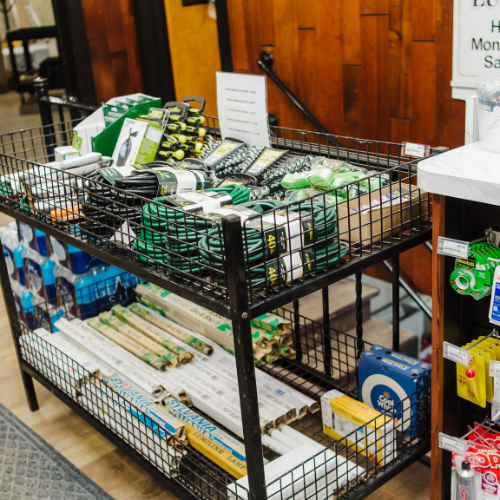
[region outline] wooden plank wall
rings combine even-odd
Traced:
[[[82,0],[82,4],[90,52],[93,75],[98,103],[106,101],[113,97],[134,93],[142,91],[142,83],[136,36],[136,31],[132,7],[130,0]]]
[[[227,0],[228,4],[234,70],[241,73],[262,74],[256,63],[261,50],[269,50],[274,56],[273,70],[331,133],[362,138],[399,142],[408,141],[453,148],[464,144],[465,102],[451,99],[453,2],[449,0],[240,0]],[[431,256],[427,248],[420,248],[402,255],[400,272],[420,291],[431,294]],[[272,82],[268,81],[269,112],[277,115],[280,126],[309,129],[315,129]],[[378,276],[384,276],[383,271],[377,271]]]

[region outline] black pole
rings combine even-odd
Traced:
[[[48,100],[48,79],[37,77],[34,82],[34,86],[37,92],[40,113],[43,129],[44,139],[48,161],[54,161],[55,159],[54,153],[55,137],[55,133],[53,125],[53,119],[51,107],[51,104]]]
[[[362,301],[362,272],[356,272],[355,275],[356,282],[355,283],[356,300],[355,304],[356,308],[356,325],[357,347],[357,356],[359,356],[364,349],[363,334],[363,315],[362,310],[363,306]]]
[[[0,0],[1,6],[2,4],[2,9],[4,16],[5,29],[7,33],[10,29],[10,22],[8,18],[8,13],[10,9],[8,7],[7,9],[7,4],[6,0]]]
[[[231,44],[229,25],[229,19],[227,5],[227,0],[215,0],[216,13],[220,60],[221,64],[221,70],[227,72],[233,72],[233,66]]]
[[[328,285],[322,289],[323,320],[323,334],[324,356],[324,370],[326,375],[331,376],[332,374],[332,367],[331,360],[332,352],[331,339],[330,322],[329,299],[329,292]]]
[[[303,356],[301,333],[300,317],[299,304],[299,300],[293,300],[294,320],[294,347],[296,351],[296,358],[299,363],[302,361],[302,354]]]
[[[400,334],[399,319],[400,321],[399,312],[400,299],[399,288],[399,255],[397,254],[393,256],[392,263],[392,301],[393,323],[393,345],[392,349],[395,351],[400,351]]]
[[[226,249],[230,249],[226,255],[227,292],[230,300],[230,304],[234,343],[243,431],[248,472],[249,500],[266,500],[267,496],[264,471],[257,388],[255,374],[249,309],[244,261],[244,250],[241,223],[240,217],[233,215],[222,218],[224,245]]]
[[[11,330],[19,366],[21,366],[21,355],[19,349],[19,339],[22,333],[15,302],[3,250],[0,253],[0,280],[4,301],[8,315]],[[21,368],[21,374],[26,395],[29,409],[33,412],[39,409],[39,407],[32,377]]]
[[[307,118],[319,131],[325,134],[330,134],[327,130],[315,117],[309,110],[291,91],[271,69],[273,62],[273,57],[271,53],[267,51],[263,51],[260,55],[257,64],[278,87]],[[328,142],[336,148],[338,145],[337,140],[331,137],[327,137]]]

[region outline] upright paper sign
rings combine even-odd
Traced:
[[[231,73],[217,72],[217,101],[219,122],[223,140],[228,136],[244,141],[248,146],[270,147],[267,106],[266,80],[264,76],[246,75]]]

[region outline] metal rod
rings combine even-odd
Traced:
[[[0,279],[4,302],[8,316],[16,353],[19,365],[21,366],[22,359],[20,354],[18,340],[21,335],[21,327],[19,321],[16,305],[10,281],[10,277],[7,268],[3,249],[0,253]],[[26,395],[29,409],[33,412],[39,409],[39,407],[32,377],[21,369],[21,374]]]
[[[395,352],[400,350],[400,329],[399,324],[400,320],[399,313],[400,300],[399,289],[399,255],[393,255],[392,266],[392,299],[393,321],[393,337],[392,348]]]
[[[44,139],[48,160],[49,161],[54,161],[55,159],[54,151],[55,139],[55,134],[53,124],[53,119],[52,115],[51,104],[41,99],[48,96],[48,80],[45,78],[35,78],[34,84],[37,94],[41,119],[43,127]]]
[[[355,275],[356,282],[355,283],[356,300],[355,304],[356,308],[356,325],[357,347],[357,358],[364,349],[363,334],[363,315],[362,310],[363,306],[362,301],[362,272],[356,272]]]
[[[277,86],[308,119],[319,131],[329,135],[327,130],[315,117],[309,110],[291,91],[272,70],[271,68],[273,60],[272,54],[264,50],[260,55],[257,64]],[[331,137],[327,137],[328,142],[335,147],[338,146],[337,140]]]
[[[296,351],[296,358],[298,362],[301,362],[303,353],[302,348],[302,344],[300,323],[299,300],[293,300],[294,320],[294,347]]]
[[[430,319],[432,319],[432,312],[429,308],[424,302],[405,280],[400,276],[399,279],[399,284],[415,302],[426,316]],[[387,261],[383,261],[384,266],[392,273],[393,271],[393,266]]]
[[[331,337],[330,324],[329,297],[329,292],[328,285],[322,289],[323,320],[323,335],[324,357],[324,370],[327,375],[331,377],[332,371],[332,361],[331,363],[332,355]]]
[[[424,243],[427,248],[432,252],[433,251],[433,247],[431,242],[429,241],[427,241]]]
[[[497,336],[498,334],[498,333],[495,328],[493,331],[486,336],[472,344],[468,347],[464,348],[465,350],[469,350],[479,344],[483,342],[488,338],[489,338],[496,334]]]
[[[250,315],[246,285],[245,265],[242,265],[244,253],[243,238],[240,218],[234,215],[222,217],[224,247],[232,250],[226,254],[226,272],[233,330],[235,358],[236,362],[243,431],[247,463],[249,492],[249,500],[265,500],[267,496],[262,447],[258,400],[254,364],[250,319]]]
[[[219,47],[219,54],[221,66],[221,70],[227,72],[233,72],[233,67],[232,54],[230,33],[229,24],[229,17],[228,13],[227,0],[215,0],[217,23],[217,27]]]

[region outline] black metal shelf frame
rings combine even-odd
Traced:
[[[16,202],[3,194],[0,198],[0,211],[40,229],[44,232],[183,297],[231,319],[233,324],[238,380],[247,458],[250,500],[260,500],[266,498],[257,395],[250,330],[250,322],[252,318],[294,301],[294,316],[299,317],[298,299],[323,288],[323,340],[326,346],[325,365],[329,366],[330,347],[328,299],[328,285],[351,275],[356,274],[358,347],[362,347],[361,286],[361,272],[379,262],[393,257],[394,283],[398,283],[398,255],[428,240],[431,234],[431,207],[424,222],[420,214],[418,227],[400,225],[399,229],[376,242],[372,235],[370,245],[353,245],[347,262],[342,261],[336,266],[288,285],[279,287],[277,292],[249,295],[247,278],[252,269],[244,265],[245,241],[239,217],[223,218],[221,238],[226,248],[232,249],[226,256],[224,264],[225,285],[226,295],[225,300],[219,295],[205,295],[198,284],[169,279],[163,270],[149,268],[132,257],[134,253],[115,246],[96,244],[94,240],[76,235],[74,230],[53,223],[50,218],[41,218],[36,213],[23,211]],[[275,128],[272,132],[274,146],[287,147],[296,153],[324,155],[370,166],[379,166],[378,172],[388,172],[396,182],[415,176],[415,163],[401,157],[401,145],[336,137],[336,148],[332,147],[323,134]],[[19,170],[47,161],[55,145],[67,143],[66,135],[70,132],[71,124],[45,124],[45,127],[0,137],[0,166],[4,167],[3,173],[12,173],[12,169]],[[15,338],[21,334],[12,320],[16,315],[5,260],[0,256],[0,276]],[[33,373],[19,358],[23,379],[31,410],[37,409],[36,396],[31,378]],[[428,450],[427,442],[420,449],[411,451],[404,462],[397,462],[389,467],[393,475]],[[396,322],[394,326],[393,346],[399,347],[399,328]],[[345,498],[362,498],[365,494],[354,492]],[[393,307],[399,308],[399,295],[395,292]],[[378,485],[392,477],[390,473],[377,480]],[[296,330],[296,345],[300,343],[300,331]],[[214,121],[211,131],[216,129]]]

